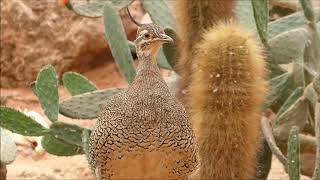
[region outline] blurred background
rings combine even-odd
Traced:
[[[25,111],[34,111],[45,117],[39,105],[38,99],[32,92],[30,85],[35,79],[40,69],[47,64],[52,64],[60,77],[65,71],[74,71],[83,74],[100,88],[126,86],[127,82],[123,79],[116,66],[107,43],[104,37],[104,30],[102,18],[91,19],[76,15],[55,0],[1,0],[1,57],[0,61],[1,69],[1,104]],[[36,151],[37,139],[29,137],[14,136],[14,140],[18,146],[18,152],[16,160],[11,164],[7,166],[8,172],[7,179],[94,179],[87,164],[85,156],[81,155],[69,157],[60,157]],[[281,15],[276,11],[270,14],[270,21],[295,12],[301,9],[298,0],[269,0],[270,9],[281,9]],[[130,6],[131,14],[137,21],[146,23],[151,21],[141,5],[141,1],[137,0]],[[119,12],[128,40],[134,40],[137,28],[128,18],[126,11],[122,9]],[[268,179],[289,179],[280,163],[275,159]],[[69,95],[62,85],[59,89],[60,100],[64,100]],[[75,120],[59,115],[59,120],[71,123]],[[90,127],[93,122],[84,120],[79,123],[86,127]],[[164,78],[173,73],[168,70],[162,70]],[[314,7],[320,7],[320,0],[313,0]],[[175,0],[167,0],[169,7],[173,6]]]

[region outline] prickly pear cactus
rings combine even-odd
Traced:
[[[16,156],[16,150],[17,152],[16,146],[14,142],[11,138],[8,133],[7,134],[3,128],[0,128],[0,139],[1,137],[0,146],[0,160],[1,164],[9,164],[13,162],[15,160]]]

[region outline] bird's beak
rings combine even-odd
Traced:
[[[162,34],[160,38],[158,39],[164,43],[173,43],[174,42],[172,38],[169,36],[165,34]]]

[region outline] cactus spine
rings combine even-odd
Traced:
[[[177,0],[176,8],[177,16],[177,26],[181,39],[178,43],[178,53],[177,71],[181,75],[177,95],[186,105],[192,120],[199,145],[200,166],[198,170],[192,175],[190,179],[250,179],[253,175],[259,135],[259,109],[264,99],[265,90],[264,73],[264,63],[261,49],[253,37],[239,26],[230,21],[233,17],[234,0],[219,1],[203,0],[188,1],[184,0]]]
[[[214,0],[195,0],[191,1],[187,0],[176,0],[176,20],[178,33],[181,38],[178,41],[178,49],[176,69],[182,77],[178,84],[178,90],[177,95],[180,100],[185,101],[182,97],[185,93],[190,79],[190,70],[193,58],[193,47],[201,38],[202,33],[220,21],[226,21],[233,17],[233,13],[232,8],[233,8],[234,0]]]
[[[254,171],[255,160],[258,143],[259,131],[260,107],[264,99],[265,85],[263,78],[264,72],[264,61],[262,57],[262,52],[259,46],[255,41],[254,38],[239,26],[232,23],[221,23],[204,34],[203,39],[194,49],[195,54],[191,74],[191,83],[188,88],[188,95],[187,102],[199,145],[199,153],[201,160],[199,173],[197,177],[201,179],[222,179],[227,177],[231,179],[250,179]]]

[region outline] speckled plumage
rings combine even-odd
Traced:
[[[99,117],[95,128],[90,137],[89,145],[90,147],[90,153],[89,161],[99,179],[184,179],[195,169],[197,164],[196,151],[196,145],[194,136],[189,119],[182,104],[171,94],[168,87],[162,77],[155,61],[155,56],[157,49],[163,44],[149,39],[154,39],[165,33],[159,27],[153,24],[143,25],[138,31],[136,45],[139,59],[141,62],[138,73],[134,81],[126,92],[116,95],[108,100]],[[147,32],[150,36],[147,40],[141,33]]]

